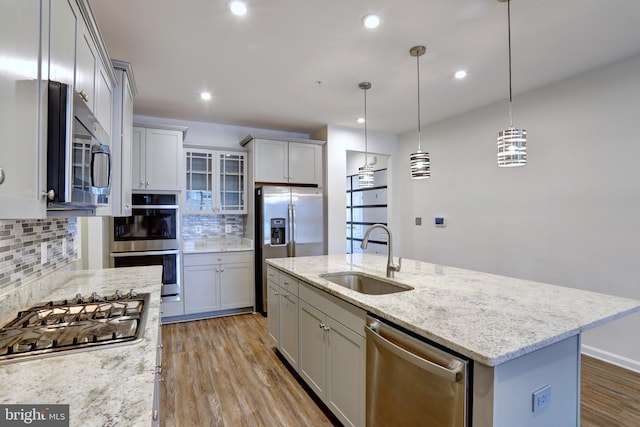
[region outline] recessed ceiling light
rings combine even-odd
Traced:
[[[467,72],[464,70],[459,70],[455,72],[454,77],[457,79],[463,79],[467,76]]]
[[[357,119],[357,123],[362,124],[366,121],[365,120],[363,117],[361,117]]]
[[[207,92],[202,92],[200,95],[201,99],[204,100],[210,100],[211,98],[211,93]]]
[[[363,17],[362,21],[365,27],[370,29],[378,27],[380,23],[380,19],[379,15],[375,14],[370,14]]]
[[[234,15],[241,16],[246,14],[247,12],[247,8],[246,4],[242,1],[238,0],[234,0],[229,3],[229,7],[231,11]]]

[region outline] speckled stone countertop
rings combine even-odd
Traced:
[[[74,297],[78,293],[86,295],[96,292],[100,295],[111,295],[120,289],[124,294],[132,288],[139,293],[150,293],[150,301],[142,342],[115,347],[103,347],[79,353],[59,353],[55,356],[0,365],[0,404],[70,404],[70,426],[149,426],[152,420],[154,381],[158,340],[161,266],[95,270],[86,270],[59,272],[44,277],[33,285],[26,285],[10,294],[0,295],[0,319],[4,322],[14,317],[18,310],[27,308],[37,303]]]
[[[238,251],[250,251],[254,249],[253,244],[253,240],[250,239],[237,237],[237,238],[205,239],[184,240],[182,244],[184,254],[199,253],[229,252]]]
[[[386,269],[386,256],[363,254],[272,259],[266,262],[312,285],[366,310],[488,366],[496,366],[518,357],[640,310],[640,301],[485,273],[403,259],[401,271],[396,273],[393,280],[413,287],[413,290],[385,295],[366,295],[332,283],[320,277],[322,273],[356,271],[384,278]]]

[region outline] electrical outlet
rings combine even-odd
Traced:
[[[201,234],[202,232],[202,226],[198,225],[197,226],[196,224],[195,229],[196,234]]]
[[[421,226],[422,224],[422,218],[420,217],[415,217],[415,225],[417,226]]]
[[[231,233],[233,230],[233,226],[229,224],[226,224],[225,227],[225,233]]]
[[[549,405],[551,400],[551,386],[547,385],[537,390],[532,393],[532,412],[537,412],[541,410]]]
[[[44,264],[48,262],[47,243],[45,242],[41,242],[41,264]]]

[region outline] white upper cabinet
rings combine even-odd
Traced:
[[[289,172],[288,167],[288,142],[284,141],[260,140],[254,140],[254,169],[255,173],[254,177],[256,182],[284,183],[288,181]]]
[[[186,128],[173,127],[160,125],[152,125],[156,127],[149,127],[150,125],[143,127],[135,127],[133,132],[132,149],[132,190],[140,190],[181,191],[184,185],[182,163],[182,144]]]
[[[96,72],[96,98],[94,114],[102,126],[110,135],[110,139],[112,139],[112,116],[113,94],[113,86],[108,76],[106,67],[100,62],[98,65]],[[108,144],[111,142],[103,141],[103,142]]]
[[[77,91],[83,90],[90,109],[95,112],[97,106],[101,122],[108,132],[111,126],[111,93],[114,79],[107,53],[101,40],[87,0],[60,0],[56,1],[13,1],[4,6],[0,15],[0,55],[4,59],[0,72],[0,127],[2,131],[2,145],[0,163],[0,218],[46,218],[46,199],[43,195],[47,187],[47,142],[48,80],[64,83]],[[99,76],[102,80],[97,96],[101,99],[96,99],[96,82]]]
[[[79,11],[70,0],[63,0],[50,3],[50,53],[49,80],[60,82],[72,86],[74,85],[75,78],[76,30],[78,25],[78,21],[82,19],[79,15]]]
[[[282,140],[263,138],[255,138],[249,135],[240,144],[247,147],[252,152],[253,182],[265,183],[308,184],[323,187],[323,142],[311,140]]]
[[[132,208],[132,150],[133,128],[133,99],[136,93],[135,81],[131,64],[114,60],[114,67],[116,74],[117,84],[114,90],[112,119],[113,117],[111,154],[113,162],[111,196],[111,215],[116,216],[130,216]]]
[[[41,36],[43,46],[48,46],[48,8],[49,2],[31,1],[13,1],[4,6],[0,15],[0,53],[2,65],[0,67],[0,127],[2,135],[0,149],[0,218],[5,219],[30,218],[41,218],[46,216],[46,201],[42,194],[46,186],[46,118],[46,106],[48,50],[41,50]]]
[[[289,170],[288,177],[289,183],[302,184],[316,184],[321,187],[323,186],[322,181],[322,169],[323,165],[322,156],[322,145],[296,142],[289,142],[288,147],[288,166]]]
[[[184,208],[186,213],[192,213],[243,214],[247,212],[246,201],[247,184],[246,177],[247,168],[246,153],[240,152],[185,148],[186,167],[185,176]]]
[[[92,38],[82,19],[80,18],[78,28],[78,37],[76,49],[76,70],[75,74],[76,80],[75,89],[91,111],[95,114],[95,106],[97,58],[96,48]]]

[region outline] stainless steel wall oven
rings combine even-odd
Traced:
[[[179,207],[176,194],[132,194],[132,215],[127,217],[110,217],[110,246],[112,267],[121,267],[159,265],[163,266],[161,296],[164,301],[180,301],[181,288],[180,271]]]

